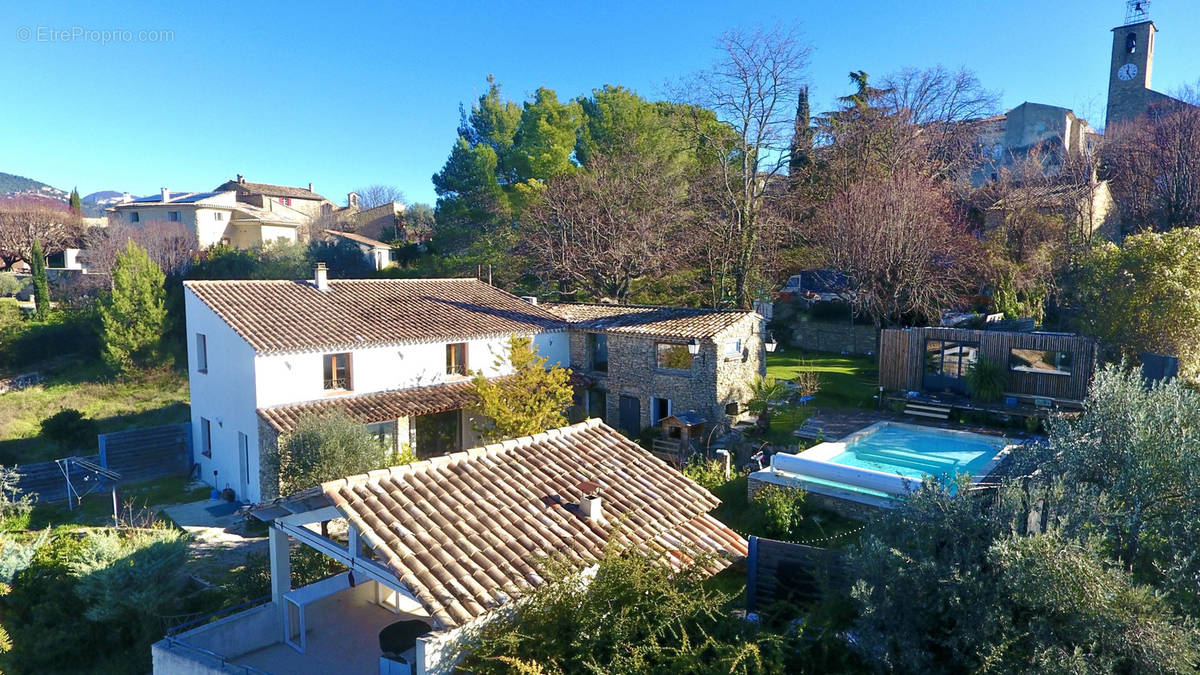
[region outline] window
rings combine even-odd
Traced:
[[[455,343],[446,345],[446,375],[459,375],[464,376],[468,374],[467,367],[467,347],[466,343]]]
[[[651,402],[651,420],[653,424],[658,424],[662,419],[671,415],[671,403],[669,399],[663,398],[653,398]]]
[[[723,357],[726,359],[732,359],[741,358],[743,345],[741,338],[738,339],[731,339],[725,340],[723,347]]]
[[[173,222],[179,222],[181,219],[181,212],[177,211],[169,211],[167,215],[168,215],[168,221]]]
[[[367,424],[365,429],[375,440],[385,457],[390,461],[393,455],[396,451],[396,423],[394,419],[389,421]]]
[[[327,354],[323,356],[324,374],[324,390],[351,390],[350,359],[350,354],[346,353],[337,354]]]
[[[203,456],[211,458],[212,456],[211,424],[209,419],[201,417],[200,422],[200,432],[201,452]]]
[[[196,368],[198,373],[207,373],[208,371],[206,341],[206,336],[201,333],[196,333]]]
[[[670,370],[690,370],[692,366],[692,358],[687,345],[674,343],[656,343],[656,359],[658,368]]]
[[[966,342],[935,340],[926,340],[925,375],[955,378],[965,377],[968,367],[978,359],[979,344],[974,342]]]
[[[589,390],[587,393],[587,408],[589,417],[604,420],[607,414],[606,407],[607,403],[606,392],[602,390]]]
[[[278,203],[289,206],[293,205],[292,204],[292,199],[287,197],[278,197]]]
[[[217,221],[223,221],[224,219],[224,213],[219,211],[214,213],[214,219]]]
[[[140,213],[132,210],[129,214],[129,222],[134,223],[140,222]]]
[[[1061,351],[1045,351],[1033,349],[1020,349],[1014,348],[1010,350],[1009,363],[1009,369],[1013,371],[1068,376],[1072,374],[1072,365],[1073,357],[1071,352]]]
[[[588,349],[592,371],[606,373],[608,370],[608,354],[607,335],[602,333],[587,333]]]

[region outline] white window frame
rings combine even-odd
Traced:
[[[723,344],[723,358],[727,359],[740,358],[743,350],[743,340],[740,338],[731,338],[725,340]],[[731,345],[733,348],[731,351]]]
[[[202,333],[196,332],[197,373],[207,374],[208,370],[207,347],[206,335]]]
[[[212,443],[211,420],[204,417],[200,417],[201,454],[208,458],[212,458]]]

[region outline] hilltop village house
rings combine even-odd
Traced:
[[[276,672],[281,673],[450,673],[469,642],[473,629],[490,620],[523,591],[545,584],[552,559],[565,560],[586,574],[608,550],[646,552],[677,568],[695,562],[712,575],[748,553],[747,541],[708,513],[720,503],[710,492],[594,418],[576,425],[411,464],[332,481],[254,510],[253,515],[270,524],[271,601],[163,639],[152,646],[154,673]],[[345,564],[347,571],[301,588],[292,589],[289,551],[292,540]]]
[[[589,416],[602,418],[632,436],[670,416],[685,412],[696,412],[709,427],[746,418],[751,385],[755,377],[765,374],[764,319],[754,311],[678,307],[559,303],[546,303],[542,306],[570,323],[570,363],[579,384],[579,404]]]
[[[159,222],[179,222],[194,233],[201,249],[221,244],[243,249],[263,246],[279,241],[294,242],[307,240],[314,223],[337,224],[340,231],[359,234],[366,238],[378,239],[388,226],[405,235],[403,222],[404,204],[393,202],[366,209],[359,208],[359,194],[348,193],[345,207],[340,207],[314,191],[311,182],[307,188],[248,182],[240,173],[235,180],[228,181],[207,192],[173,192],[164,187],[159,194],[140,198],[127,197],[109,209],[110,220],[133,225],[150,226]],[[368,256],[378,266],[376,253]],[[384,260],[385,267],[390,257]]]

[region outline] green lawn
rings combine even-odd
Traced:
[[[127,378],[115,378],[104,375],[100,368],[74,362],[61,365],[46,375],[46,380],[37,386],[0,395],[0,464],[9,465],[47,460],[74,454],[88,455],[97,452],[95,445],[85,448],[61,448],[41,436],[40,424],[42,420],[66,408],[78,409],[89,419],[95,420],[97,434],[134,428],[181,422],[189,420],[187,377],[177,369],[161,368],[143,372]]]
[[[847,408],[874,408],[878,382],[878,367],[874,357],[850,356],[794,350],[785,353],[775,352],[767,355],[767,376],[779,379],[790,380],[802,371],[814,371],[820,374],[821,389],[809,406]]]
[[[820,389],[813,400],[804,405],[788,405],[773,411],[770,430],[762,438],[776,446],[788,446],[803,442],[792,435],[793,431],[803,425],[816,407],[870,409],[875,407],[874,397],[877,391],[877,365],[873,357],[848,356],[795,350],[784,353],[767,354],[767,376],[782,380],[789,380],[806,371],[816,371],[820,377]]]

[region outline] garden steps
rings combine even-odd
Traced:
[[[903,411],[906,415],[923,417],[944,420],[948,420],[952,410],[951,406],[920,403],[907,403]]]

